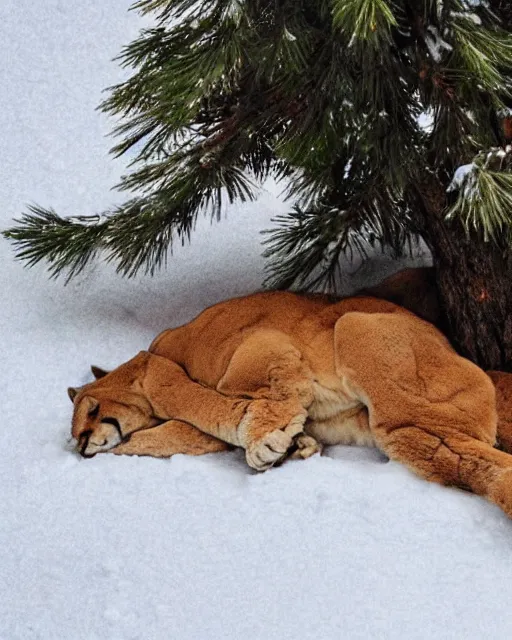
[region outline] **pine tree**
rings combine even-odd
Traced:
[[[136,149],[132,172],[122,178],[119,188],[135,193],[125,204],[96,217],[60,218],[53,210],[35,206],[4,234],[14,241],[19,257],[31,265],[47,259],[52,276],[65,272],[70,279],[101,252],[123,274],[130,276],[142,269],[151,273],[164,263],[174,240],[190,237],[198,214],[218,216],[225,201],[254,199],[257,185],[271,174],[283,181],[294,204],[266,240],[270,283],[277,287],[318,288],[334,286],[341,254],[357,251],[364,254],[369,243],[389,248],[398,256],[419,236],[431,250],[450,337],[461,352],[485,368],[512,368],[512,118],[512,14],[508,1],[495,0],[140,0],[134,8],[155,15],[155,27],[146,30],[120,54],[121,63],[134,71],[128,80],[112,88],[101,109],[122,119],[115,132],[121,140],[112,151],[117,155]]]

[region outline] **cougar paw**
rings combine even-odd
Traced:
[[[295,448],[297,441],[303,435],[303,425],[304,421],[303,416],[297,416],[297,418],[292,420],[284,429],[277,429],[267,433],[246,449],[246,460],[249,466],[259,471],[263,471],[273,466],[285,458],[290,450]]]
[[[294,447],[289,457],[291,459],[305,459],[322,452],[322,445],[312,437],[305,434],[300,434],[295,438]]]

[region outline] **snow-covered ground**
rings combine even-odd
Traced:
[[[322,457],[288,464],[262,475],[251,473],[239,452],[195,458],[178,456],[170,460],[102,456],[82,461],[66,448],[71,410],[65,388],[89,380],[88,365],[115,366],[145,347],[159,330],[185,321],[214,301],[259,288],[262,275],[258,230],[268,227],[270,216],[287,208],[267,191],[256,204],[233,210],[218,226],[202,221],[191,245],[177,251],[167,270],[153,279],[121,280],[107,267],[98,265],[67,287],[48,281],[43,269],[25,270],[13,260],[9,243],[0,240],[2,304],[0,308],[2,417],[0,440],[0,640],[177,639],[181,640],[358,639],[458,639],[510,638],[512,634],[508,605],[512,596],[512,523],[495,507],[474,495],[425,483],[372,450],[333,448]],[[100,90],[123,77],[111,58],[134,37],[141,23],[135,14],[126,14],[130,1],[2,0],[0,7],[0,127],[3,135],[0,162],[0,226],[5,228],[29,201],[51,206],[66,214],[84,214],[104,209],[120,197],[108,190],[116,183],[125,163],[107,157],[109,122],[94,110],[101,98]],[[380,260],[358,271],[356,285],[387,273],[389,262]]]

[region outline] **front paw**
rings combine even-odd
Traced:
[[[289,452],[298,449],[298,442],[304,435],[303,430],[304,420],[303,415],[298,415],[283,429],[277,429],[269,432],[264,435],[246,449],[246,459],[249,466],[259,471],[263,471],[273,466],[286,458]]]

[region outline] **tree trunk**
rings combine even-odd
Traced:
[[[512,253],[505,243],[501,247],[493,242],[486,242],[476,233],[468,234],[459,221],[445,222],[446,192],[440,181],[432,175],[418,185],[417,202],[418,227],[422,236],[432,252],[440,300],[445,317],[447,335],[459,352],[486,370],[493,369],[512,371]]]

